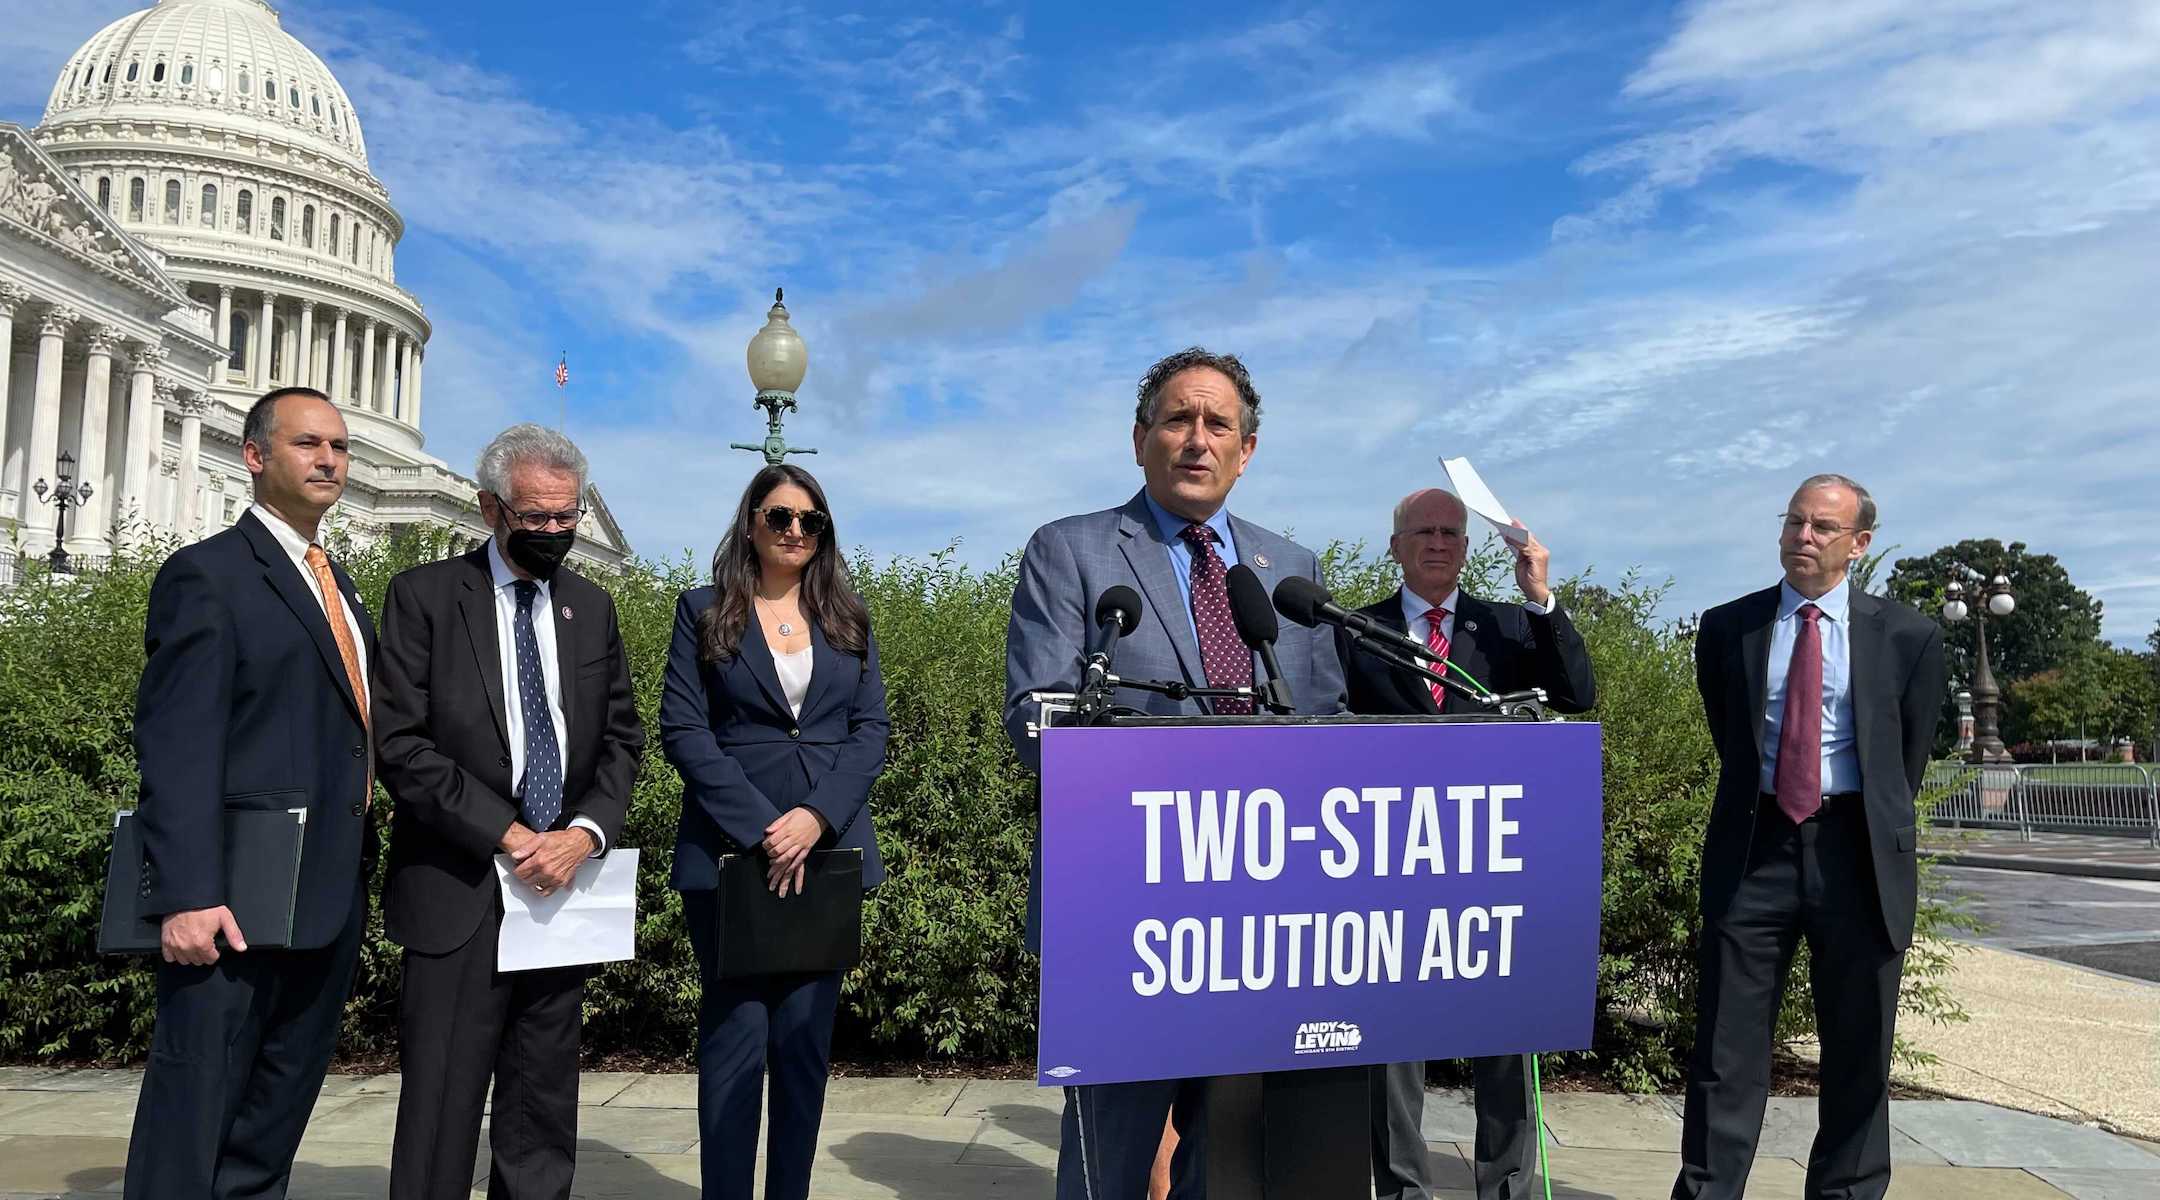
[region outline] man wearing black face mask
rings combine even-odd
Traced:
[[[565,886],[586,858],[605,854],[620,830],[644,742],[612,600],[605,591],[562,565],[575,540],[586,476],[584,455],[561,433],[525,423],[499,434],[479,459],[480,508],[494,536],[471,554],[411,569],[392,580],[386,598],[373,713],[382,778],[395,804],[385,908],[386,933],[404,948],[400,1041],[404,1075],[394,1137],[390,1195],[425,1200],[468,1197],[490,1076],[494,1085],[490,1195],[501,1200],[562,1200],[570,1194],[574,1165],[583,967],[500,973],[495,969],[502,904],[492,859],[510,854],[519,883],[543,895]]]

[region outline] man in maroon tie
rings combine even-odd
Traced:
[[[1523,603],[1498,602],[1464,594],[1458,586],[1469,548],[1468,512],[1458,497],[1439,488],[1411,493],[1395,507],[1388,551],[1402,570],[1402,588],[1359,612],[1423,643],[1448,660],[1447,674],[1466,675],[1501,693],[1542,687],[1554,711],[1582,714],[1596,705],[1596,685],[1587,647],[1560,605],[1549,584],[1549,551],[1532,535],[1515,553],[1515,577]],[[1476,1127],[1474,1176],[1477,1200],[1521,1200],[1533,1194],[1535,1145],[1529,1070],[1524,1055],[1474,1059]],[[1431,1200],[1434,1188],[1422,1130],[1425,1063],[1406,1062],[1373,1069],[1372,1166],[1376,1200]],[[1478,710],[1453,693],[1355,648],[1344,631],[1336,633],[1352,713],[1374,715],[1459,713]]]
[[[1783,583],[1704,612],[1696,641],[1698,685],[1721,768],[1702,861],[1699,1017],[1685,1103],[1681,1169],[1671,1194],[1678,1200],[1740,1200],[1752,1165],[1766,1103],[1775,1020],[1788,966],[1803,937],[1808,945],[1821,1056],[1818,1131],[1808,1162],[1805,1195],[1812,1200],[1879,1200],[1891,1173],[1888,1080],[1902,958],[1912,939],[1917,901],[1915,798],[1934,742],[1946,679],[1940,627],[1909,608],[1853,588],[1847,574],[1871,544],[1877,509],[1866,489],[1842,475],[1817,475],[1803,482],[1780,517]]]

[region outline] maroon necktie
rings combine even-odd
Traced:
[[[1796,825],[1815,815],[1821,805],[1821,737],[1823,673],[1819,620],[1821,612],[1814,604],[1805,604],[1798,609],[1799,622],[1786,678],[1774,781],[1777,805]]]
[[[1252,652],[1238,635],[1228,600],[1225,564],[1214,546],[1218,536],[1210,526],[1195,522],[1180,532],[1191,548],[1190,595],[1207,687],[1250,687],[1253,682]],[[1219,715],[1247,715],[1255,711],[1250,699],[1222,698],[1212,701],[1212,711]]]

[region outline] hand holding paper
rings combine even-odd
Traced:
[[[633,958],[636,917],[635,888],[639,852],[634,848],[619,848],[602,858],[582,859],[568,885],[544,895],[515,875],[517,863],[510,855],[497,855],[494,859],[503,905],[496,969],[505,972],[616,961]]]
[[[1487,486],[1466,457],[1441,460],[1449,476],[1451,489],[1469,511],[1485,519],[1513,546],[1519,549],[1531,541],[1528,529],[1509,514],[1506,509]]]

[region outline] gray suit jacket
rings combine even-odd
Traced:
[[[1065,518],[1037,529],[1024,553],[1014,594],[1007,640],[1005,726],[1020,759],[1031,771],[1040,769],[1040,745],[1025,728],[1035,713],[1026,700],[1030,692],[1077,691],[1096,598],[1121,583],[1140,592],[1146,608],[1135,631],[1117,645],[1112,669],[1121,677],[1206,682],[1188,609],[1173,570],[1166,541],[1141,492],[1119,508]],[[1345,683],[1332,632],[1326,626],[1308,629],[1284,621],[1276,653],[1299,714],[1327,715],[1345,712]],[[1252,569],[1270,593],[1281,580],[1293,575],[1319,579],[1316,555],[1275,533],[1231,516],[1230,525],[1239,560]],[[1115,702],[1153,715],[1202,715],[1200,703],[1120,688]],[[1039,946],[1040,852],[1038,845],[1027,919],[1027,946]]]

